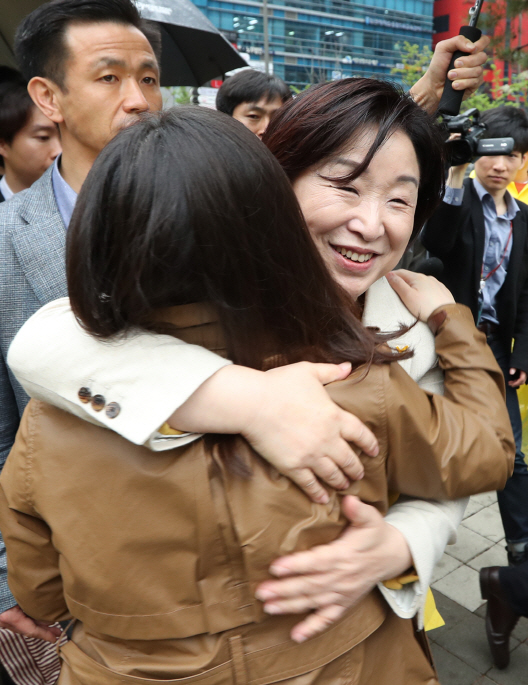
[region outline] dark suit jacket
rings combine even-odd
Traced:
[[[464,182],[465,191],[462,205],[457,207],[443,203],[426,225],[421,237],[423,243],[430,252],[444,262],[444,271],[440,279],[451,291],[457,301],[470,307],[476,320],[478,309],[478,294],[484,250],[485,232],[484,216],[481,201],[470,178]],[[511,366],[528,372],[528,206],[516,199],[520,209],[513,221],[512,247],[505,281],[496,298],[496,309],[500,327],[500,336],[509,348],[514,337],[515,343],[510,362]]]

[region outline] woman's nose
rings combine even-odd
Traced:
[[[348,230],[361,236],[364,241],[368,242],[378,239],[384,232],[384,227],[381,217],[381,213],[377,203],[373,202],[363,202],[354,208],[352,215],[347,223]]]

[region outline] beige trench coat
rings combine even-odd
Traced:
[[[340,495],[332,491],[329,505],[317,505],[260,458],[239,438],[235,438],[237,454],[252,472],[249,479],[232,474],[216,450],[207,449],[204,439],[175,450],[155,454],[113,433],[34,400],[27,407],[17,439],[0,480],[0,525],[7,548],[10,587],[22,608],[36,620],[77,619],[72,641],[64,650],[60,685],[186,683],[258,685],[290,680],[297,685],[340,683],[407,685],[436,683],[432,668],[415,639],[411,623],[392,615],[376,590],[370,593],[325,633],[297,646],[288,634],[300,617],[266,616],[253,594],[257,585],[268,576],[269,562],[281,555],[335,539],[347,524],[340,510]],[[390,491],[430,498],[451,498],[502,488],[513,467],[514,443],[503,399],[503,376],[466,308],[451,304],[435,339],[445,377],[446,397],[424,393],[396,363],[373,367],[365,379],[350,378],[327,388],[336,402],[362,419],[379,437],[380,455],[363,459],[366,477],[348,490],[385,514]],[[222,341],[212,310],[206,306],[192,305],[171,311],[180,339],[221,351]]]

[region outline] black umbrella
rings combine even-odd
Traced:
[[[12,49],[14,35],[18,25],[24,17],[43,3],[43,0],[0,0],[0,64],[16,67],[16,63]]]
[[[161,86],[198,86],[233,69],[248,66],[238,52],[190,0],[153,0],[149,2],[136,0],[136,4],[143,17],[156,21],[160,25],[162,36]]]
[[[162,33],[161,86],[200,86],[211,79],[220,76],[233,69],[248,65],[227,40],[190,0],[154,0],[147,2],[134,0],[143,17],[159,22]],[[15,65],[12,49],[13,39],[16,28],[22,19],[30,12],[43,3],[43,0],[0,0],[0,64]]]

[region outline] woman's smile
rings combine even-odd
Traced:
[[[371,251],[366,251],[360,248],[340,246],[329,244],[335,254],[335,258],[339,267],[353,271],[364,272],[368,270],[373,264],[377,255],[377,254]]]

